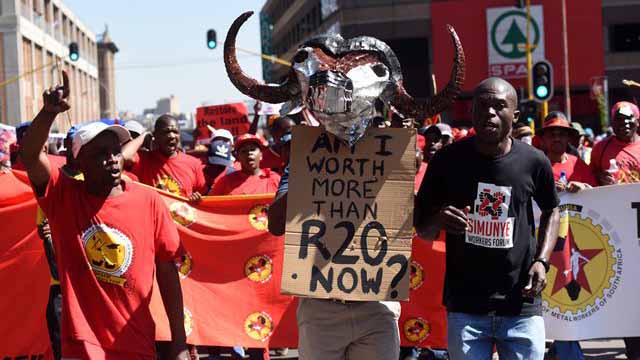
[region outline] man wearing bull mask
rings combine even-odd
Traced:
[[[377,112],[374,104],[378,101],[395,108],[407,118],[422,118],[431,117],[449,107],[459,93],[464,77],[464,55],[461,43],[452,27],[448,28],[455,47],[454,67],[450,81],[440,93],[425,102],[415,100],[404,89],[400,63],[390,47],[381,41],[370,37],[360,37],[346,40],[338,35],[316,37],[305,42],[294,56],[287,80],[279,86],[264,85],[244,74],[238,64],[235,54],[235,40],[239,27],[251,16],[250,12],[242,15],[235,21],[228,32],[224,47],[226,68],[230,79],[239,91],[257,100],[272,103],[285,102],[284,112],[300,109],[308,125],[322,127],[344,143],[352,146],[365,136],[368,128],[373,126]],[[297,312],[300,359],[336,360],[351,359],[398,360],[400,343],[398,323],[401,305],[397,302],[377,301],[347,301],[326,299],[300,298]],[[289,179],[289,167],[284,170],[276,197],[269,210],[269,231],[277,236],[285,233],[288,184],[296,178]]]
[[[498,78],[489,78],[480,83],[475,89],[473,101],[473,124],[476,135],[453,144],[435,154],[428,168],[417,197],[415,216],[417,233],[424,239],[435,239],[440,231],[445,231],[447,248],[445,284],[443,300],[448,312],[448,348],[451,359],[490,359],[495,345],[501,359],[543,359],[545,338],[540,294],[546,285],[546,273],[549,269],[548,261],[557,239],[559,222],[558,201],[551,164],[543,153],[511,137],[512,124],[518,119],[516,90],[507,82]],[[537,243],[531,199],[536,201],[542,212]]]
[[[123,162],[122,145],[131,139],[129,133],[124,127],[96,122],[84,125],[74,136],[72,148],[76,166],[84,175],[84,182],[62,175],[58,168],[52,167],[42,149],[56,116],[70,108],[67,101],[70,91],[67,74],[63,71],[63,85],[46,91],[43,96],[43,107],[34,120],[21,148],[21,156],[39,205],[47,216],[52,232],[63,298],[62,339],[62,359],[155,359],[155,326],[149,307],[155,276],[165,306],[173,340],[173,359],[187,359],[181,287],[174,260],[183,254],[178,232],[163,201],[157,193],[139,185],[122,179]]]

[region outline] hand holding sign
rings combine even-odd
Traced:
[[[62,76],[63,84],[58,86],[47,89],[43,94],[44,111],[55,114],[61,113],[71,108],[67,101],[70,91],[69,81],[67,73],[63,69]]]

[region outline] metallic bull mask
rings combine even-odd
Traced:
[[[244,73],[237,62],[235,47],[236,37],[240,27],[254,12],[246,12],[236,19],[227,34],[224,46],[224,61],[229,78],[240,92],[255,99],[270,103],[285,103],[282,110],[285,114],[293,109],[301,106],[330,132],[352,146],[363,136],[376,115],[375,102],[380,101],[387,105],[392,105],[405,116],[420,119],[434,116],[448,108],[459,94],[464,81],[465,59],[461,43],[453,27],[447,26],[455,48],[454,64],[449,82],[442,91],[426,101],[416,101],[404,88],[400,64],[395,54],[387,44],[375,38],[363,36],[345,40],[339,35],[315,37],[303,43],[294,57],[285,82],[277,86],[261,84]]]

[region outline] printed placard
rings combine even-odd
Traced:
[[[415,129],[371,129],[352,149],[319,127],[294,127],[291,154],[284,264],[281,292],[288,294],[318,298],[329,298],[347,300],[402,300],[408,298],[410,273],[409,268],[412,233],[413,203],[413,184],[416,170],[415,159]]]
[[[511,198],[511,187],[501,186],[481,182],[478,183],[477,196],[474,202],[474,211],[468,215],[469,220],[469,228],[466,232],[465,241],[470,244],[490,248],[508,249],[513,247],[513,219],[508,216],[509,205]]]

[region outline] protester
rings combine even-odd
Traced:
[[[512,127],[519,115],[516,91],[508,82],[498,78],[488,78],[475,88],[473,99],[473,125],[477,135],[457,142],[434,155],[431,161],[417,197],[416,208],[416,230],[423,239],[435,239],[441,230],[446,232],[447,249],[444,300],[448,313],[448,350],[452,359],[490,359],[495,345],[501,359],[543,359],[545,341],[540,294],[546,285],[546,273],[549,268],[549,259],[558,235],[559,213],[552,168],[543,153],[511,137]],[[534,235],[533,198],[542,211],[537,244]],[[488,236],[480,229],[497,223],[502,230]]]
[[[264,146],[262,139],[255,135],[249,134],[244,134],[237,138],[235,144],[236,158],[240,164],[241,170],[223,176],[214,186],[208,195],[236,195],[259,194],[273,193],[277,190],[280,179],[280,175],[268,169],[261,169],[260,165],[262,158],[262,153]]]
[[[640,112],[638,106],[629,102],[622,101],[613,105],[611,112],[611,126],[613,134],[594,145],[592,152],[590,168],[595,176],[599,185],[609,185],[640,182],[640,135],[638,135]],[[630,359],[640,359],[640,337],[624,338],[627,356]]]
[[[177,120],[169,115],[162,115],[155,122],[153,137],[155,150],[148,152],[137,152],[145,140],[146,134],[131,141],[122,149],[126,165],[131,166],[131,172],[135,174],[142,183],[188,198],[192,201],[199,201],[206,190],[206,185],[201,163],[198,159],[183,153],[179,150],[180,138],[180,130]]]
[[[300,298],[297,311],[298,333],[298,350],[301,359],[378,359],[393,360],[398,359],[400,347],[398,320],[400,316],[400,306],[399,302],[373,301],[339,301],[328,299]],[[280,236],[284,234],[285,230],[289,176],[289,167],[286,165],[275,198],[268,210],[268,224],[269,230],[273,235]]]
[[[442,123],[431,125],[421,129],[421,133],[425,138],[425,145],[423,150],[424,154],[424,161],[428,163],[436,152],[446,146],[453,142],[453,136],[451,128],[449,125]]]
[[[612,108],[611,113],[611,126],[614,134],[596,144],[592,150],[590,167],[596,178],[599,185],[610,185],[618,183],[629,183],[640,182],[640,135],[637,134],[639,122],[640,113],[637,105],[625,101],[616,103]]]
[[[269,131],[273,139],[273,144],[265,148],[263,154],[263,159],[260,166],[263,168],[268,168],[280,173],[281,173],[284,168],[284,161],[280,155],[282,144],[281,140],[284,135],[291,132],[291,129],[295,124],[291,118],[286,116],[282,117],[277,117],[269,127]]]
[[[175,359],[187,359],[181,288],[176,268],[173,261],[183,254],[177,230],[162,199],[153,191],[121,179],[123,161],[120,146],[131,138],[126,129],[118,125],[109,126],[98,122],[83,126],[74,137],[72,148],[74,158],[85,179],[80,181],[62,175],[58,168],[52,166],[42,150],[52,124],[58,114],[71,108],[66,100],[70,92],[67,74],[63,71],[63,85],[46,91],[43,96],[43,107],[34,120],[21,146],[21,156],[39,204],[48,217],[53,237],[63,295],[62,358],[108,358],[119,359],[136,358],[155,359],[155,326],[148,307],[152,291],[155,275],[169,320]],[[146,208],[143,213],[135,209]]]
[[[538,130],[547,153],[546,154],[552,165],[553,173],[556,184],[556,190],[560,192],[564,191],[575,192],[589,188],[596,185],[596,181],[588,166],[584,161],[577,157],[567,153],[567,150],[570,139],[580,136],[578,131],[571,127],[564,114],[557,112],[552,112],[546,117],[542,128]]]
[[[235,171],[231,155],[233,150],[232,145],[223,139],[216,139],[209,144],[208,149],[207,163],[204,168],[204,173],[207,191],[205,193],[209,193],[213,187],[222,177]]]
[[[531,128],[528,124],[521,122],[515,122],[513,130],[513,135],[512,133],[513,138],[521,141],[529,145],[532,145],[533,132]]]
[[[581,159],[566,152],[569,142],[573,139],[579,138],[579,133],[576,128],[570,125],[566,117],[561,112],[552,112],[546,117],[542,128],[538,130],[545,148],[547,156],[551,162],[557,192],[576,192],[596,186],[596,181],[587,164]],[[578,341],[555,341],[551,347],[551,351],[558,360],[578,360],[585,359],[582,350]]]

